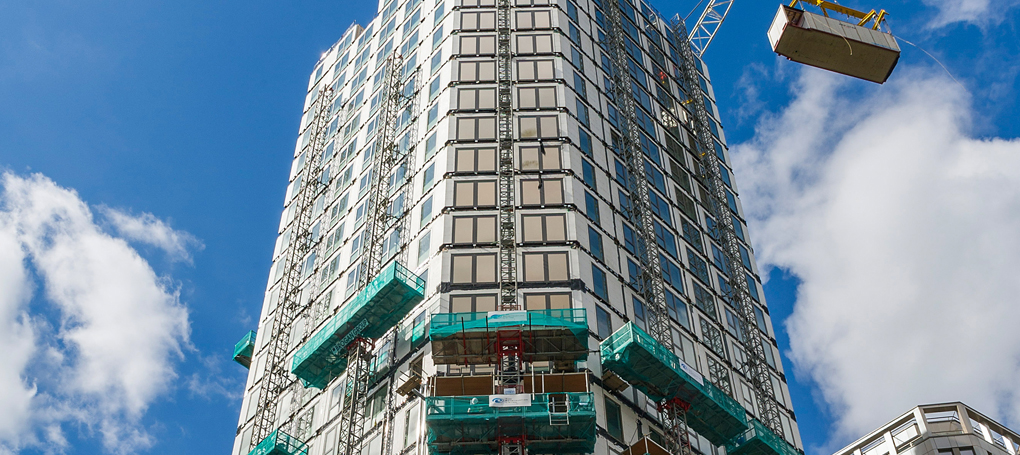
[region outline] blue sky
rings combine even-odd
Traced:
[[[228,360],[234,342],[254,325],[260,307],[308,75],[317,59],[353,21],[366,22],[375,13],[375,2],[83,2],[39,0],[31,2],[0,2],[0,168],[7,171],[2,222],[64,229],[69,243],[61,244],[59,233],[39,234],[38,244],[25,243],[28,276],[0,282],[0,322],[8,333],[29,333],[39,349],[27,348],[21,375],[0,375],[0,381],[21,381],[27,401],[0,400],[0,414],[31,416],[19,422],[0,418],[0,451],[105,453],[112,444],[145,453],[229,453],[246,371]],[[984,333],[950,355],[989,357],[1004,368],[984,375],[947,374],[952,380],[888,399],[891,409],[876,409],[853,384],[887,374],[878,384],[900,391],[917,378],[895,368],[894,359],[870,352],[856,358],[854,348],[902,326],[873,324],[874,318],[904,313],[912,325],[973,305],[973,313],[1020,317],[1013,280],[1020,248],[1010,234],[1020,212],[1018,192],[1020,39],[1016,1],[885,0],[882,4],[847,3],[860,9],[887,8],[894,32],[940,58],[962,85],[953,82],[927,55],[905,43],[899,69],[885,86],[847,80],[780,60],[771,51],[764,34],[779,4],[739,1],[706,55],[730,144],[760,264],[770,267],[766,294],[776,323],[794,314],[790,327],[803,338],[851,354],[829,362],[805,344],[794,346],[797,368],[784,358],[802,435],[810,453],[830,453],[869,424],[878,425],[920,401],[970,400],[981,410],[1020,427],[1020,389],[982,376],[1016,377],[1020,352],[997,347],[1020,344],[1013,334],[982,317],[965,321],[971,333]],[[156,342],[115,350],[87,371],[47,352],[81,355],[67,344],[102,316],[105,294],[81,284],[62,284],[45,258],[58,254],[62,245],[96,265],[111,251],[130,264],[123,275],[147,277],[148,289],[104,276],[105,290],[127,288],[156,298],[151,309],[160,322],[133,328],[154,331]],[[890,284],[856,271],[876,267],[852,248],[831,240],[857,236],[865,243],[889,242],[891,255],[874,261],[902,276]],[[860,179],[882,193],[872,211],[862,211],[839,183]],[[906,242],[867,229],[876,216],[894,228],[932,240],[914,250],[895,250]],[[119,365],[138,357],[153,379],[127,385]],[[92,303],[68,302],[52,292],[56,286],[97,297]],[[879,302],[835,319],[865,322],[850,327],[831,320],[840,310],[864,301]],[[694,2],[656,2],[660,12],[687,14]],[[958,167],[919,166],[903,156],[937,157]],[[33,374],[55,370],[73,380],[63,384]],[[845,382],[847,370],[868,372],[861,381]],[[101,398],[109,392],[124,396],[118,408]],[[792,348],[785,328],[777,334],[784,350]],[[933,131],[910,120],[932,117],[925,125],[945,125]],[[833,268],[835,253],[854,269]],[[113,376],[107,389],[88,378]],[[25,222],[38,213],[54,214],[48,221]],[[968,384],[984,386],[988,394],[966,391]],[[903,353],[908,358],[926,357],[924,349]],[[79,408],[79,417],[53,403]],[[925,264],[948,264],[945,269],[924,268]],[[987,372],[988,363],[966,364]],[[3,231],[28,243],[17,230]],[[106,329],[126,323],[108,319]],[[131,248],[148,263],[134,261]],[[832,331],[852,334],[833,339]],[[863,177],[855,169],[875,171]]]

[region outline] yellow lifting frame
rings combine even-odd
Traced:
[[[856,10],[825,0],[793,0],[789,6],[794,8],[797,3],[804,3],[814,5],[820,7],[827,18],[828,17],[827,10],[831,10],[848,16],[860,19],[857,25],[862,27],[874,18],[873,30],[878,30],[881,23],[884,22],[887,13],[884,9],[877,11],[873,9],[867,13]]]

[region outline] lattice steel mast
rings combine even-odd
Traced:
[[[694,52],[689,42],[683,39],[688,36],[682,21],[678,16],[673,19],[672,27],[674,45],[680,50],[687,94],[695,115],[696,155],[699,159],[698,179],[707,187],[710,196],[707,205],[718,227],[718,239],[722,243],[725,260],[730,272],[730,299],[738,306],[740,328],[744,336],[743,342],[748,353],[746,370],[759,405],[759,420],[780,437],[784,436],[778,404],[775,397],[770,374],[766,365],[763,341],[756,327],[756,317],[752,300],[748,292],[748,285],[754,285],[746,281],[733,221],[726,204],[727,198],[720,168],[720,160],[715,151],[714,141],[708,125],[709,120],[702,93]]]
[[[320,178],[323,167],[322,156],[328,137],[328,124],[331,117],[335,91],[327,85],[318,94],[310,109],[315,115],[311,127],[314,134],[304,151],[307,162],[295,180],[300,187],[292,203],[296,205],[289,250],[284,259],[285,271],[281,288],[281,295],[267,345],[266,371],[259,397],[253,429],[253,440],[260,441],[275,430],[274,426],[277,415],[279,396],[295,381],[284,364],[291,337],[290,331],[296,318],[311,306],[312,298],[303,304],[300,299],[302,275],[306,254],[314,250],[318,242],[312,235],[311,228],[314,200],[326,191],[327,185]]]
[[[398,231],[399,245],[387,245],[389,228],[398,225],[406,212],[401,208],[400,213],[391,213],[391,189],[390,174],[400,165],[407,165],[411,154],[409,150],[401,150],[397,139],[400,113],[403,108],[409,112],[408,124],[413,125],[417,119],[415,102],[418,87],[416,70],[406,90],[402,80],[405,62],[402,55],[396,53],[388,58],[381,96],[382,102],[376,124],[381,128],[374,147],[371,170],[371,183],[368,197],[363,245],[364,250],[357,290],[362,291],[380,271],[387,258],[383,257],[388,247],[403,250],[406,246],[406,234]],[[346,343],[337,344],[348,347],[348,365],[343,387],[344,401],[338,424],[338,455],[354,455],[360,453],[365,422],[365,411],[368,389],[371,378],[371,367],[376,358],[373,340],[358,336]]]
[[[606,15],[612,27],[608,34],[610,55],[614,67],[609,69],[613,79],[613,97],[619,107],[623,129],[622,144],[615,144],[621,148],[625,157],[632,203],[631,218],[637,227],[638,237],[637,253],[642,265],[638,282],[640,291],[650,310],[648,325],[650,335],[672,352],[673,344],[659,254],[656,239],[647,179],[644,164],[645,158],[640,146],[640,134],[636,119],[636,103],[628,70],[629,66],[625,43],[626,33],[622,25],[621,11],[617,0],[606,0]],[[671,454],[686,455],[691,453],[686,422],[686,412],[690,405],[678,399],[670,399],[659,403],[660,421],[665,430],[666,448]]]
[[[517,294],[517,255],[516,248],[515,177],[516,173],[514,151],[512,88],[511,11],[512,5],[511,0],[497,0],[497,54],[496,59],[498,87],[497,92],[498,163],[499,233],[499,273],[500,293],[499,310],[504,311],[515,311],[522,309]],[[502,333],[498,338],[499,362],[496,380],[499,394],[509,389],[523,393],[523,366],[521,333],[519,329]],[[521,455],[525,453],[523,435],[509,430],[515,426],[513,422],[498,422],[500,433],[499,442],[501,455]]]

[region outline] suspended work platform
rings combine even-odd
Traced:
[[[800,455],[802,454],[782,438],[777,435],[756,419],[752,419],[747,430],[726,444],[726,451],[728,455]]]
[[[601,343],[600,347],[602,367],[614,372],[631,385],[656,401],[675,398],[683,400],[691,405],[687,415],[687,425],[716,445],[723,445],[747,429],[746,412],[740,404],[705,379],[695,370],[684,363],[674,354],[630,321]]]
[[[521,330],[522,335],[524,359],[529,362],[542,361],[578,361],[588,357],[588,328],[585,308],[561,309],[459,313],[443,313],[434,315],[430,324],[429,335],[433,350],[433,359],[436,364],[493,364],[498,362],[497,335],[499,331],[514,328]]]
[[[274,431],[251,450],[248,455],[308,455],[308,450],[307,445],[296,438],[278,429]]]
[[[886,13],[863,13],[821,0],[814,0],[807,2],[820,6],[826,15],[816,14],[782,4],[768,32],[768,37],[775,52],[793,61],[881,84],[886,81],[897,64],[900,54],[900,49],[893,35],[877,29]],[[857,25],[828,17],[827,9],[862,20]],[[875,19],[875,25],[872,29],[863,26],[871,19]]]
[[[235,344],[234,351],[233,360],[246,368],[250,368],[256,339],[256,331],[249,331],[242,339]]]
[[[347,304],[303,345],[295,352],[291,370],[308,387],[324,388],[333,379],[343,374],[347,367],[348,347],[356,337],[379,338],[403,318],[425,297],[424,280],[395,261],[387,266],[352,300]]]
[[[498,397],[515,397],[511,395],[444,397],[426,397],[426,422],[430,452],[455,455],[468,454],[498,454],[500,440],[508,438],[523,438],[529,454],[592,453],[596,439],[596,417],[593,392],[580,393],[519,394],[518,398],[524,400],[508,404],[520,406],[509,407]]]

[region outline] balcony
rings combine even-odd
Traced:
[[[343,374],[347,366],[347,346],[357,337],[378,338],[404,318],[424,297],[424,280],[414,275],[399,263],[393,262],[381,271],[353,300],[348,303],[304,344],[295,353],[291,370],[308,387],[324,388],[331,380]]]
[[[249,331],[242,339],[235,344],[234,351],[233,360],[246,368],[250,368],[254,348],[256,339],[256,331]]]
[[[756,419],[751,421],[747,430],[726,444],[727,455],[801,455],[798,451],[784,440],[766,427]]]
[[[264,439],[250,451],[248,455],[308,455],[308,450],[307,445],[296,438],[280,430],[276,430]]]
[[[613,371],[629,384],[656,401],[673,398],[678,398],[690,404],[691,408],[687,413],[688,426],[717,445],[723,445],[747,429],[746,412],[740,404],[702,377],[697,371],[685,364],[673,353],[631,322],[622,327],[601,343],[600,349],[603,368]]]
[[[582,393],[552,393],[531,395],[531,405],[518,407],[489,407],[489,396],[431,397],[426,398],[426,424],[428,431],[428,443],[431,452],[456,455],[465,454],[498,454],[498,440],[500,436],[525,436],[527,453],[536,454],[590,453],[594,450],[596,435],[594,398],[592,392]]]
[[[432,316],[429,334],[433,349],[433,359],[436,364],[494,364],[499,360],[496,347],[497,331],[509,328],[519,328],[522,332],[525,360],[532,362],[539,361],[578,361],[588,357],[588,328],[585,309],[580,308],[521,311],[458,313],[443,313]]]

